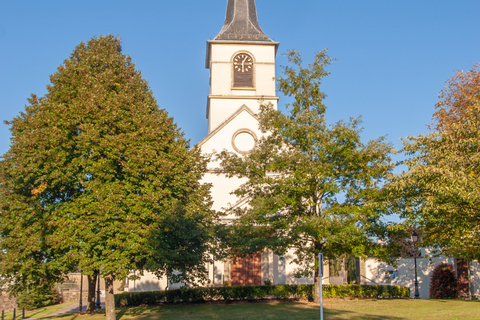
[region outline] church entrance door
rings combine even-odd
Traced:
[[[242,258],[237,258],[235,264],[232,260],[231,271],[231,280],[232,286],[246,286],[261,285],[261,253],[255,253],[252,257]]]

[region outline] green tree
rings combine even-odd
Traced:
[[[215,215],[210,209],[209,186],[199,182],[206,167],[206,161],[197,148],[189,149],[189,145],[165,110],[159,109],[147,83],[135,69],[130,57],[121,54],[121,41],[111,36],[92,39],[79,45],[50,78],[47,94],[39,99],[33,94],[24,112],[11,121],[12,144],[0,165],[0,251],[2,255],[0,270],[3,283],[19,286],[26,283],[36,284],[38,279],[48,276],[55,281],[67,271],[80,270],[94,280],[99,271],[106,282],[106,299],[107,319],[115,319],[113,299],[113,280],[131,276],[133,270],[149,270],[160,276],[168,275],[171,279],[189,281],[205,279],[205,263],[211,260],[208,252]]]
[[[319,90],[322,80],[328,73],[324,68],[332,62],[325,51],[317,53],[314,62],[304,69],[298,52],[290,51],[287,56],[294,67],[284,67],[284,77],[277,78],[279,90],[287,96],[293,96],[293,103],[288,105],[289,114],[284,114],[267,105],[261,106],[260,129],[266,134],[253,151],[244,157],[224,152],[220,153],[221,165],[220,172],[224,172],[230,177],[236,176],[246,178],[246,182],[234,192],[237,196],[249,199],[249,207],[235,210],[239,218],[227,234],[234,254],[246,253],[268,248],[281,255],[289,248],[294,248],[299,277],[315,274],[315,299],[319,301],[318,263],[315,259],[321,251],[327,259],[334,259],[345,254],[364,255],[369,250],[375,250],[371,236],[384,227],[381,218],[383,212],[375,203],[384,176],[392,170],[390,154],[393,150],[383,137],[364,143],[360,139],[360,120],[341,121],[329,126],[325,118],[324,93]]]
[[[437,110],[433,117],[435,123],[431,126],[432,132],[426,135],[405,138],[403,151],[409,158],[404,162],[407,167],[406,171],[392,177],[392,181],[385,187],[390,196],[390,206],[406,219],[406,224],[417,225],[424,230],[423,241],[425,245],[438,247],[443,254],[480,260],[480,199],[479,195],[480,185],[480,67],[478,63],[473,69],[465,72],[459,72],[447,82],[447,85],[440,94],[441,101],[436,104]]]
[[[37,285],[33,288],[29,288],[29,290],[24,290],[18,295],[16,299],[18,308],[24,308],[28,310],[31,310],[59,303],[59,293],[55,287],[55,284],[50,282],[45,282],[45,285]]]

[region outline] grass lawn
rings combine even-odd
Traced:
[[[218,304],[176,305],[166,306],[125,308],[117,310],[117,320],[153,320],[160,319],[170,320],[193,319],[226,319],[230,320],[263,319],[285,320],[290,319],[319,319],[319,308],[316,304],[304,302],[296,302],[292,303],[272,303]],[[358,300],[326,299],[324,303],[324,316],[325,320],[336,319],[427,319],[443,320],[460,319],[464,320],[471,319],[480,319],[480,301],[422,300]],[[96,320],[105,319],[104,314],[94,315],[66,315],[48,319],[77,320]]]
[[[78,303],[78,301],[73,301],[62,304],[58,304],[50,306],[40,308],[33,310],[26,310],[25,313],[25,319],[36,317],[41,317],[49,314],[59,309],[72,304],[74,303]],[[21,319],[22,315],[22,310],[17,308],[16,313],[16,319]],[[12,319],[13,317],[13,312],[7,312],[9,313],[5,313],[5,319]]]

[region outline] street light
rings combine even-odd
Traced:
[[[80,284],[79,301],[79,312],[82,312],[82,299],[83,283],[83,273],[81,273],[80,278]]]
[[[97,294],[96,305],[96,309],[100,309],[101,308],[101,304],[100,295],[101,294],[100,287],[100,272],[99,270],[97,277],[98,277]]]
[[[411,237],[413,243],[414,249],[414,256],[415,274],[415,280],[414,284],[415,288],[414,295],[414,299],[419,299],[420,295],[419,296],[418,286],[417,271],[416,252],[416,242],[417,242],[419,238],[417,233],[414,231],[413,230]]]

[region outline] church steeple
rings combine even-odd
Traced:
[[[208,133],[213,132],[232,119],[232,115],[242,108],[246,108],[253,115],[259,113],[260,100],[266,103],[270,103],[276,108],[278,99],[275,89],[275,56],[279,43],[272,40],[263,32],[258,23],[255,0],[228,0],[224,26],[215,38],[207,41],[206,68],[210,69],[210,92],[207,102],[207,114],[209,128]],[[254,131],[258,129],[258,120],[253,119],[251,124],[238,124],[246,129]],[[241,117],[234,116],[237,120],[246,115],[242,113]],[[232,132],[226,135],[231,137]]]
[[[228,0],[225,21],[225,23],[219,34],[213,40],[238,41],[273,41],[263,32],[258,23],[256,9],[255,0]]]

